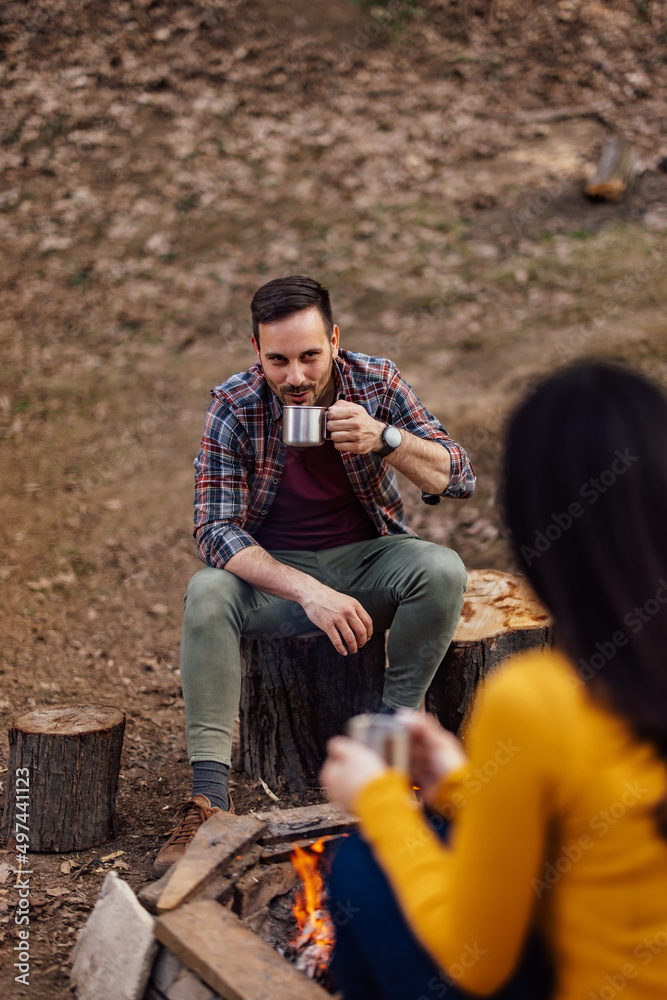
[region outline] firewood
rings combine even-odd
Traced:
[[[523,578],[494,570],[471,570],[468,575],[468,587],[460,620],[450,647],[426,695],[426,708],[438,717],[444,727],[458,733],[471,705],[478,682],[509,655],[528,649],[549,647],[553,642],[553,629],[549,615],[537,600]]]
[[[224,905],[231,901],[235,884],[247,871],[257,865],[263,856],[263,849],[259,844],[254,844],[243,851],[241,855],[235,855],[230,859],[206,881],[193,891],[189,901],[200,901],[214,899]],[[158,902],[170,879],[172,872],[170,869],[162,878],[152,881],[141,887],[137,894],[140,903],[152,914],[158,914]]]
[[[621,136],[615,136],[607,142],[604,148],[594,176],[585,184],[584,192],[587,197],[613,202],[618,202],[627,194],[636,180],[639,169],[638,160],[629,142]]]
[[[269,996],[274,1000],[326,1000],[330,995],[302,974],[257,935],[242,925],[237,916],[212,901],[188,904],[161,916],[156,922],[156,938],[225,1000],[255,1000],[259,997]]]
[[[356,825],[356,818],[335,804],[325,803],[291,809],[265,811],[256,814],[256,818],[267,824],[267,829],[260,841],[262,845],[274,844],[288,840],[311,838],[316,839],[321,835],[348,831]]]
[[[234,900],[232,909],[241,919],[245,919],[267,906],[272,899],[289,891],[296,885],[298,877],[295,869],[291,862],[287,861],[279,864],[258,865],[247,871],[236,883],[234,887]]]
[[[329,835],[319,835],[297,840],[273,844],[268,845],[262,848],[261,860],[263,864],[271,864],[281,862],[290,858],[294,850],[298,847],[304,849],[311,847],[315,843],[319,841],[326,843],[327,841],[339,839],[342,834],[336,833]],[[349,832],[355,830],[358,825],[358,821],[350,825]]]
[[[5,838],[15,837],[19,844],[24,843],[23,836],[27,833],[30,852],[60,852],[84,850],[101,844],[113,833],[125,715],[116,708],[95,705],[37,709],[20,716],[9,730],[8,775],[2,829]]]
[[[258,840],[267,828],[267,824],[252,815],[238,816],[224,811],[213,815],[199,828],[185,853],[170,872],[168,882],[157,903],[158,912],[174,909],[191,899],[206,882],[210,881],[223,865],[242,853],[245,848]]]

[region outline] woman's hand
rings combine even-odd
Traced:
[[[433,801],[438,786],[443,778],[452,771],[458,769],[467,759],[460,742],[453,734],[442,728],[432,715],[405,709],[401,709],[396,717],[408,728],[410,736],[410,754],[409,758],[410,776],[413,782],[421,788],[424,801],[427,805]]]
[[[327,745],[328,755],[320,774],[320,780],[330,800],[340,803],[346,810],[351,811],[358,795],[365,786],[388,769],[386,764],[378,754],[357,740],[342,736],[331,738]]]

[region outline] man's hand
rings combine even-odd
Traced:
[[[320,775],[320,780],[330,800],[341,804],[346,810],[351,811],[362,788],[387,770],[387,765],[377,753],[360,742],[346,737],[339,736],[330,740],[327,745],[328,755]]]
[[[312,595],[299,601],[311,622],[327,634],[337,651],[343,655],[356,652],[369,640],[373,632],[373,625],[371,617],[357,600],[313,581]]]
[[[373,633],[373,624],[370,616],[356,599],[338,592],[298,569],[284,564],[275,559],[258,544],[239,551],[227,561],[225,568],[254,587],[281,598],[299,603],[312,623],[327,634],[337,651],[344,656],[349,651],[354,653],[366,643]]]
[[[343,400],[339,400],[327,410],[327,430],[336,449],[362,455],[374,451],[378,451],[383,447],[382,434],[386,424],[373,418],[361,405]]]
[[[424,491],[440,495],[446,488],[451,478],[451,464],[449,452],[439,442],[420,437],[401,428],[402,440],[398,448],[385,457],[386,461]],[[327,430],[336,449],[359,455],[380,451],[383,447],[382,433],[386,426],[384,422],[376,420],[360,405],[344,400],[339,400],[327,410]]]

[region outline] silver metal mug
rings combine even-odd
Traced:
[[[289,447],[312,447],[322,445],[325,441],[327,417],[327,407],[300,405],[299,406],[283,406],[283,424],[282,435],[284,444]]]

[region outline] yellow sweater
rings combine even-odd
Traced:
[[[667,771],[649,745],[636,743],[621,720],[594,704],[572,666],[558,653],[528,653],[506,663],[481,689],[467,737],[469,763],[443,781],[438,795],[437,811],[455,814],[451,847],[444,847],[429,829],[403,777],[391,771],[364,787],[355,804],[364,835],[388,876],[414,932],[444,970],[465,989],[482,996],[493,992],[511,975],[528,928],[540,925],[559,977],[556,1000],[667,1000],[667,842],[658,837],[651,811],[665,790]]]

